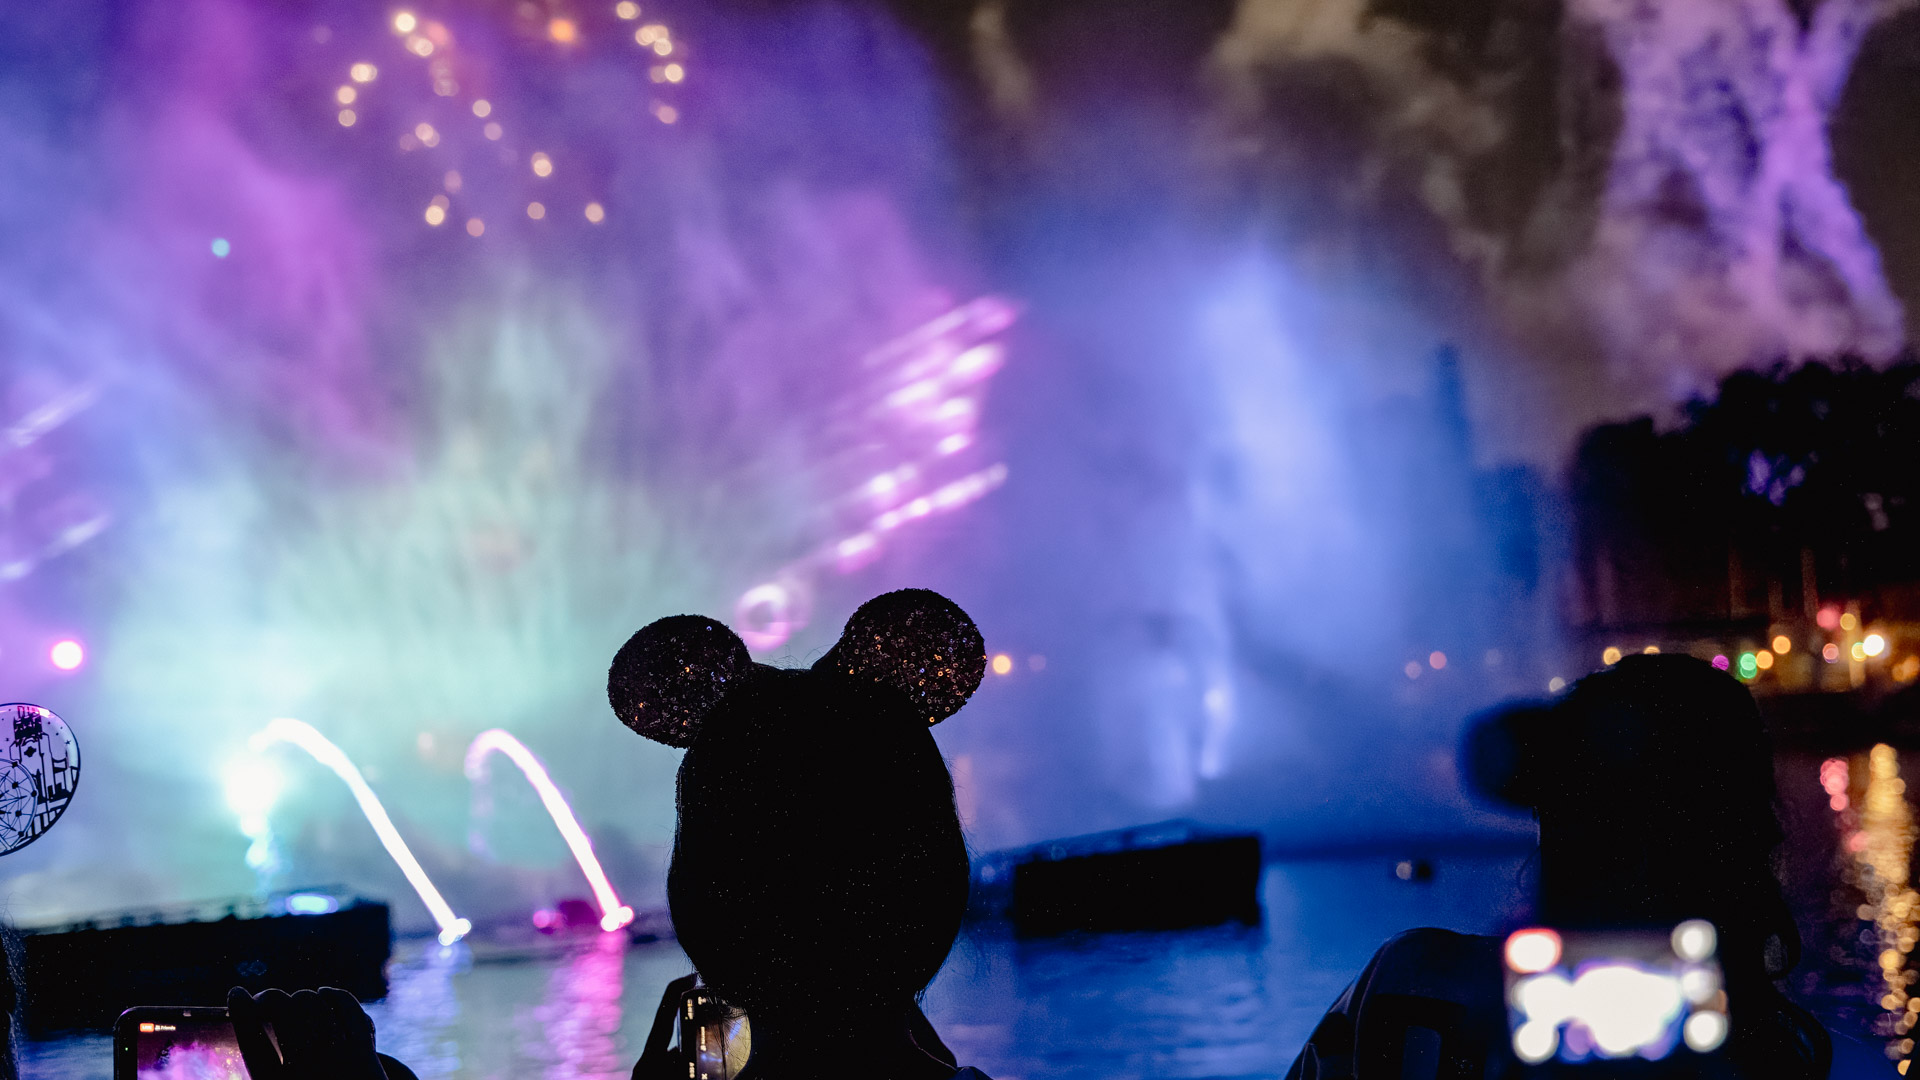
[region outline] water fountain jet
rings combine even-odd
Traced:
[[[471,922],[457,916],[431,881],[398,832],[382,804],[357,768],[342,750],[310,725],[296,719],[276,718],[249,740],[249,747],[258,754],[281,742],[296,746],[330,769],[345,783],[381,842],[418,894],[439,927],[439,942],[450,946],[471,931]]]
[[[620,901],[593,852],[591,842],[578,823],[569,805],[538,758],[510,732],[497,728],[482,732],[471,743],[465,759],[464,770],[471,783],[480,784],[486,780],[485,762],[488,755],[495,752],[503,754],[518,767],[535,790],[567,844],[593,891],[600,908],[602,930],[611,933],[633,922],[634,911]]]

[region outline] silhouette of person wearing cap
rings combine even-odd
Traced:
[[[1801,940],[1774,874],[1772,856],[1784,837],[1776,815],[1771,749],[1750,693],[1732,677],[1695,658],[1672,655],[1637,655],[1581,680],[1556,703],[1503,709],[1471,726],[1463,742],[1462,765],[1470,784],[1497,799],[1534,810],[1539,826],[1537,921],[1557,929],[1671,928],[1688,919],[1709,919],[1716,928],[1732,1033],[1715,1054],[1575,1067],[1585,1073],[1816,1080],[1827,1076],[1834,1055],[1828,1034],[1811,1015],[1787,1000],[1775,984],[1798,962]],[[1421,928],[1390,939],[1321,1021],[1289,1072],[1289,1080],[1399,1078],[1413,1046],[1435,1058],[1436,1076],[1499,1076],[1520,1066],[1508,1049],[1499,940]]]

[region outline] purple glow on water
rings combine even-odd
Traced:
[[[625,935],[597,935],[589,944],[570,955],[549,978],[545,1000],[531,1011],[541,1041],[545,1044],[543,1076],[548,1080],[620,1080],[631,1073],[636,1054],[620,1040],[627,940]]]

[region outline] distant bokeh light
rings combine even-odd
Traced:
[[[71,639],[66,639],[53,644],[48,655],[54,666],[64,671],[71,671],[80,667],[85,659],[84,649],[80,643]]]
[[[1523,973],[1535,973],[1545,971],[1559,962],[1562,950],[1562,943],[1558,933],[1550,929],[1538,928],[1516,931],[1508,938],[1505,948],[1505,954],[1508,965],[1513,971]]]

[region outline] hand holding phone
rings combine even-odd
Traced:
[[[272,989],[252,998],[236,987],[229,995],[230,1008],[141,1006],[125,1010],[114,1027],[114,1080],[303,1080],[324,1077],[334,1080],[418,1080],[403,1063],[373,1052],[373,1026],[350,993],[328,988],[291,994]]]
[[[228,993],[228,1008],[233,1034],[251,1080],[392,1080],[375,1051],[374,1027],[356,999],[346,991],[329,987],[290,994],[273,988],[251,996],[238,986]]]
[[[697,976],[691,974],[668,983],[640,1059],[632,1074],[633,1080],[677,1080],[683,1076],[697,1080],[730,1080],[742,1070],[750,1053],[750,1026],[745,1016],[722,1003],[710,990],[697,986]],[[677,1031],[679,1045],[670,1048],[669,1043]]]
[[[649,1034],[643,1046],[642,1054],[632,1073],[632,1080],[681,1080],[685,1075],[685,1061],[671,1046],[684,995],[696,986],[698,978],[694,973],[669,982],[663,993]]]

